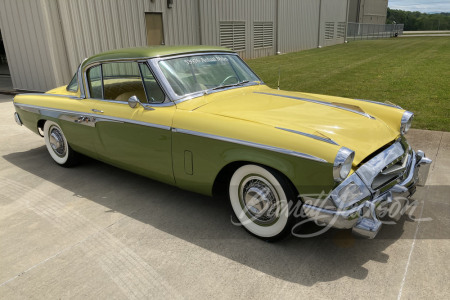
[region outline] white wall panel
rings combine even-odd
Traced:
[[[279,52],[284,53],[291,52],[314,48],[318,47],[319,29],[320,0],[279,0],[279,33]]]
[[[347,10],[348,4],[350,0],[321,0],[320,26],[320,38],[319,42],[320,46],[328,46],[333,45],[339,43],[343,43],[345,39],[343,38],[337,38],[337,30],[339,22],[343,22],[347,23]],[[325,28],[327,22],[333,22],[335,26],[334,27],[334,38],[330,40],[325,40]]]
[[[275,54],[277,50],[283,53],[297,51],[343,42],[343,38],[324,41],[324,30],[325,22],[345,22],[347,15],[347,0],[175,0],[172,8],[167,8],[167,0],[0,0],[0,22],[14,87],[20,89],[43,91],[67,83],[83,59],[98,53],[114,49],[146,45],[146,35],[145,12],[159,12],[163,15],[164,38],[166,45],[190,45],[195,44],[220,45],[220,21],[245,21],[245,50],[238,53],[244,58],[254,58]],[[273,23],[273,45],[263,48],[255,49],[254,32],[254,22],[264,22]],[[370,11],[379,11],[379,6],[373,6]]]
[[[276,48],[276,43],[272,47],[261,49],[254,49],[253,40],[253,22],[259,22],[263,21],[273,22],[274,26],[274,36],[276,31],[276,0],[199,0],[200,5],[201,35],[202,44],[211,45],[220,45],[219,25],[221,21],[245,21],[246,41],[245,50],[238,53],[244,58],[253,58],[275,54]]]
[[[19,1],[13,0],[2,0],[0,3],[0,25],[13,84],[14,89],[43,91],[56,87],[61,80],[66,74],[64,63],[63,38],[57,27],[54,31],[55,24],[49,19],[58,20],[55,3],[45,3],[44,0],[23,0]]]

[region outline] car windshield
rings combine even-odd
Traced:
[[[237,55],[227,54],[210,54],[206,55],[199,55],[187,56],[163,60],[159,62],[160,68],[167,79],[173,90],[178,96],[182,96],[202,91],[210,91],[227,87],[243,85],[249,83],[260,82],[260,80],[253,72]]]

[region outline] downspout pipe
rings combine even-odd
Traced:
[[[318,48],[321,48],[321,44],[320,46],[321,40],[321,31],[322,25],[321,27],[322,23],[321,17],[322,13],[321,15],[322,9],[322,0],[319,0],[319,15],[318,20],[319,18],[318,31]]]
[[[280,55],[279,36],[279,32],[280,28],[279,23],[279,11],[280,13],[279,6],[279,0],[276,0],[276,22],[275,20],[276,26],[276,50],[275,48],[277,56],[279,53]]]

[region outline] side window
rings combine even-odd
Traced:
[[[102,64],[102,69],[104,92],[104,100],[128,101],[129,97],[135,96],[143,103],[147,103],[147,100],[137,62],[119,62],[115,63],[106,63]]]
[[[140,63],[139,66],[142,76],[146,93],[148,99],[148,103],[162,103],[165,101],[165,97],[164,93],[160,87],[149,69],[149,67],[144,63]]]
[[[102,99],[103,97],[102,84],[101,69],[101,65],[99,65],[89,69],[87,72],[87,78],[89,87],[90,97],[93,98]]]
[[[68,91],[73,92],[77,92],[78,90],[78,73],[77,71],[68,85],[66,89]]]

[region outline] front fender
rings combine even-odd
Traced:
[[[238,162],[254,163],[270,167],[277,170],[286,176],[294,185],[300,193],[319,193],[323,191],[327,192],[332,189],[334,182],[332,175],[332,164],[325,162],[320,162],[290,155],[233,143],[229,142],[211,139],[206,137],[196,136],[178,132],[173,132],[173,165],[176,184],[181,188],[208,195],[212,195],[212,189],[216,178],[220,171],[230,164]]]

